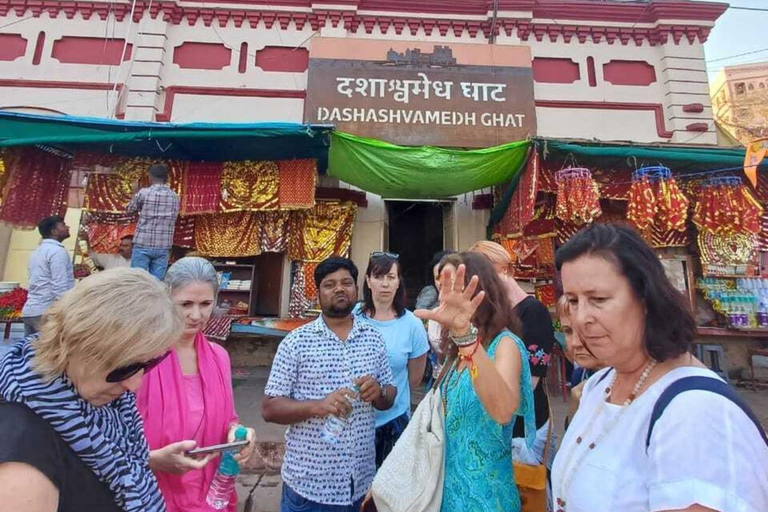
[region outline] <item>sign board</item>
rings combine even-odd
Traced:
[[[524,139],[536,133],[533,80],[530,49],[522,46],[508,46],[344,39],[340,38],[316,38],[311,41],[305,117],[307,123],[334,124],[337,129],[359,136],[375,138],[398,144],[411,146],[430,145],[448,147],[488,147]]]

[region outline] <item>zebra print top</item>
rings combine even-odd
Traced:
[[[31,342],[37,336],[34,335],[15,345],[0,360],[0,395],[5,401],[22,403],[46,421],[112,492],[117,505],[127,511],[165,512],[166,508],[155,477],[148,465],[149,451],[144,434],[143,423],[136,407],[134,394],[127,392],[109,404],[101,407],[95,407],[80,397],[65,374],[47,383],[32,368],[31,363],[35,352]]]

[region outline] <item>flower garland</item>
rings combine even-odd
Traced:
[[[12,320],[20,318],[22,309],[27,299],[28,291],[22,288],[16,288],[0,295],[0,319],[8,320]]]

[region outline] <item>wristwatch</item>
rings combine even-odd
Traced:
[[[386,386],[381,386],[381,397],[385,399],[385,400],[388,399],[387,396],[387,390]]]
[[[469,330],[465,335],[456,336],[449,332],[449,337],[454,344],[458,347],[462,347],[469,346],[475,343],[477,339],[478,333],[478,329],[474,325],[470,324]]]

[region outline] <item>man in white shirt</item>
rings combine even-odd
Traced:
[[[74,279],[72,261],[66,249],[61,242],[70,236],[69,228],[60,216],[51,216],[40,221],[38,229],[43,239],[40,245],[31,255],[29,261],[29,290],[27,300],[22,310],[22,320],[25,326],[25,335],[29,336],[39,331],[40,318],[50,305],[68,290],[74,287]]]
[[[118,250],[118,254],[94,253],[95,252],[90,253],[91,258],[97,266],[104,270],[108,270],[113,268],[130,267],[131,263],[133,244],[133,235],[127,235],[121,238]]]

